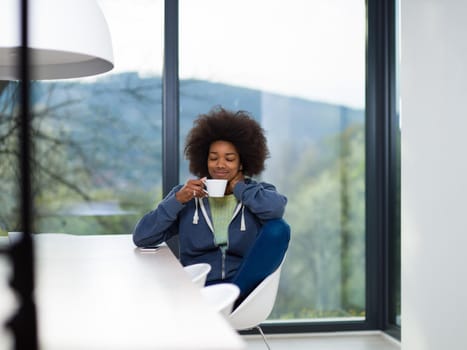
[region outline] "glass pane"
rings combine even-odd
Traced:
[[[16,231],[19,227],[19,222],[20,218],[19,213],[21,205],[19,200],[20,166],[18,154],[20,150],[18,142],[20,101],[17,83],[5,81],[0,81],[0,180],[0,236],[7,236],[7,231]]]
[[[243,0],[229,2],[212,0],[180,0],[180,108],[181,150],[187,132],[198,114],[207,112],[214,106],[220,105],[228,109],[249,111],[266,129],[271,156],[261,179],[276,185],[289,199],[285,217],[292,227],[292,238],[283,271],[277,301],[270,319],[318,319],[322,320],[362,319],[365,315],[365,79],[365,0],[320,1],[304,0],[279,1]],[[181,180],[189,176],[187,165],[181,156]]]
[[[35,82],[33,90],[33,120],[35,149],[35,185],[34,200],[36,211],[36,228],[38,232],[63,232],[75,234],[101,234],[130,233],[137,220],[153,206],[154,201],[161,198],[161,87],[163,20],[163,1],[133,0],[129,1],[99,0],[100,5],[108,23],[113,43],[115,68],[108,73],[86,78]]]

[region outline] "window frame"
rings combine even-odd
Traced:
[[[395,63],[394,59],[395,41],[395,0],[366,0],[367,26],[366,61],[366,176],[366,320],[347,321],[267,322],[261,326],[266,333],[285,333],[324,332],[389,329],[389,288],[388,277],[392,270],[389,262],[391,242],[393,241],[393,229],[394,209],[398,204],[394,197],[394,168],[395,136],[393,131],[395,121]],[[179,90],[178,64],[179,60],[179,0],[165,0],[165,15],[163,87],[164,94],[163,101],[163,143],[164,147],[163,166],[163,196],[167,195],[171,188],[178,184],[179,164],[178,160],[179,152]],[[172,240],[169,245],[178,255],[178,241]],[[397,329],[390,334],[400,339],[400,328],[397,334]],[[241,331],[245,335],[255,331]]]

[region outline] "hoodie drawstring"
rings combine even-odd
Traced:
[[[241,223],[240,231],[246,231],[246,227],[244,215],[244,207],[246,206],[242,205]]]
[[[195,196],[194,201],[195,199],[195,208],[196,206],[195,211],[193,217],[193,224],[198,224],[199,219],[198,210],[198,200]]]
[[[198,198],[194,198],[195,202],[195,210],[192,223],[194,224],[198,224],[199,219],[198,210]],[[244,214],[244,210],[245,206],[240,204],[241,206],[241,220],[240,231],[246,231],[246,226]],[[202,204],[203,214],[211,228],[211,230],[213,230],[212,226],[211,226],[209,218],[208,218],[203,206]]]

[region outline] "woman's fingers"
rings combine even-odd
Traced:
[[[205,197],[206,193],[204,189],[204,183],[203,179],[197,179],[189,180],[186,186],[191,195],[191,198],[196,197]]]

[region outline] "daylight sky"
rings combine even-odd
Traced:
[[[271,92],[357,107],[364,107],[365,8],[363,0],[250,0],[180,0],[180,79],[194,78],[265,90]],[[109,24],[114,48],[115,64],[114,73],[137,70],[142,75],[161,74],[163,45],[162,36],[163,23],[162,18],[163,0],[98,0]]]

